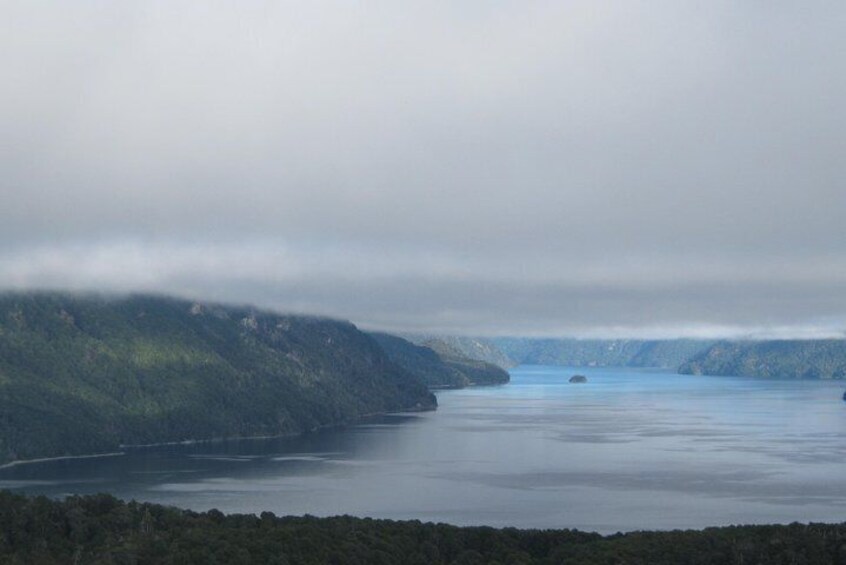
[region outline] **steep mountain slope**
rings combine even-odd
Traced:
[[[568,366],[618,366],[675,368],[714,343],[713,341],[685,339],[667,340],[613,340],[567,339],[499,338],[490,340],[510,358],[521,364],[557,365]]]
[[[502,384],[508,382],[510,377],[507,371],[495,365],[481,361],[464,357],[461,353],[453,350],[437,349],[437,343],[434,348],[427,345],[418,345],[399,337],[388,334],[374,332],[370,334],[383,348],[391,360],[417,377],[431,387],[463,387],[473,385]]]
[[[719,342],[681,366],[680,372],[690,374],[748,376],[771,378],[818,379],[846,379],[846,339],[828,339],[826,340],[799,340]]]
[[[450,343],[460,351],[463,357],[487,362],[498,366],[504,369],[508,369],[517,365],[515,361],[510,358],[489,339],[485,338],[453,337],[442,338]]]
[[[303,432],[321,426],[347,422],[366,414],[392,410],[433,408],[436,400],[419,380],[390,361],[376,342],[347,322],[296,316],[284,316],[250,309],[198,304],[166,298],[143,296],[115,299],[49,294],[9,294],[0,296],[0,462],[39,457],[113,451],[121,445],[196,439]]]
[[[502,384],[509,382],[510,376],[506,370],[497,365],[484,361],[467,357],[462,349],[455,347],[451,342],[438,339],[425,341],[425,346],[435,351],[446,365],[464,375],[469,384],[479,385]]]
[[[516,366],[517,362],[510,358],[488,338],[457,336],[449,336],[430,334],[407,334],[400,336],[417,345],[425,345],[430,342],[442,343],[458,356],[464,358],[482,361],[507,369]]]

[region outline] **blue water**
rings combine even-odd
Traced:
[[[330,430],[300,438],[224,442],[130,450],[120,457],[67,460],[17,466],[0,471],[0,487],[53,496],[106,491],[127,498],[152,501],[200,510],[215,508],[228,512],[272,511],[278,514],[352,515],[517,527],[569,527],[607,532],[641,529],[695,528],[723,524],[846,520],[846,404],[841,399],[846,384],[808,381],[774,381],[727,377],[697,377],[652,370],[525,366],[514,369],[510,385],[438,392],[440,407],[436,412],[387,416],[344,429]],[[576,372],[587,375],[588,384],[568,384],[569,377]]]

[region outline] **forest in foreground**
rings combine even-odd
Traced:
[[[147,503],[124,502],[109,495],[73,496],[61,501],[0,491],[0,562],[14,564],[147,564],[158,563],[251,564],[255,563],[420,564],[542,563],[603,564],[846,564],[846,524],[805,524],[719,527],[696,531],[636,532],[606,536],[574,530],[521,530],[512,528],[462,527],[441,524],[348,517],[278,517],[266,511],[260,515],[226,515],[216,510],[200,513]]]

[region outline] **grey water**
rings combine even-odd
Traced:
[[[607,533],[640,529],[696,528],[740,523],[839,522],[846,520],[846,407],[842,399],[844,384],[824,381],[778,381],[743,378],[687,376],[656,370],[523,366],[512,370],[512,383],[503,386],[438,392],[439,410],[429,413],[388,415],[345,428],[324,431],[297,438],[258,439],[134,449],[116,457],[58,460],[0,469],[0,488],[55,496],[100,492],[198,510],[216,508],[226,512],[363,516],[445,522],[452,524],[581,529]],[[567,383],[574,372],[587,375],[587,384]]]

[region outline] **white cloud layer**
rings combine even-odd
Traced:
[[[458,333],[553,335],[839,335],[846,326],[846,159],[846,56],[846,5],[837,2],[703,3],[658,1],[607,2],[5,2],[0,9],[0,147],[0,287],[165,292],[345,317],[368,327]]]

